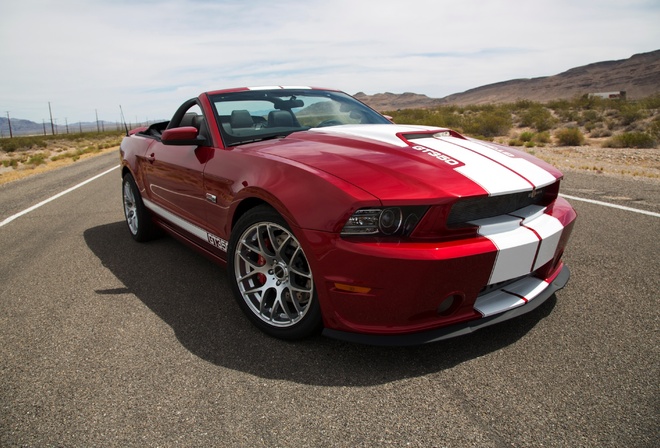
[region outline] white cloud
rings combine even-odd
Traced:
[[[4,5],[0,21],[0,59],[4,68],[0,72],[0,111],[11,110],[11,116],[39,121],[47,115],[47,102],[51,100],[54,115],[70,121],[93,119],[95,109],[103,119],[117,120],[120,103],[129,117],[168,118],[180,102],[205,90],[248,85],[279,84],[315,85],[339,88],[348,92],[414,92],[440,97],[483,85],[515,78],[552,75],[579,65],[605,60],[623,59],[640,52],[656,50],[660,41],[660,4],[653,0],[548,1],[518,0],[415,0],[401,1],[373,0],[185,1],[25,0]]]

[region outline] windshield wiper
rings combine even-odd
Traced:
[[[229,147],[236,146],[244,144],[257,142],[275,139],[284,138],[288,136],[288,134],[278,134],[274,135],[271,135],[259,138],[251,139],[247,140],[243,140],[236,142],[228,144]]]

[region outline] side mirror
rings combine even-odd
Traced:
[[[166,145],[174,145],[183,146],[194,145],[198,146],[206,144],[206,139],[202,136],[199,135],[199,131],[194,126],[186,126],[175,128],[167,129],[162,133],[161,142]]]

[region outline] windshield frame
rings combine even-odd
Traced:
[[[390,120],[344,92],[329,90],[288,88],[290,89],[262,89],[212,93],[209,97],[217,125],[224,143],[226,147],[270,139],[285,137],[295,132],[308,130],[312,128],[348,124],[391,124]]]

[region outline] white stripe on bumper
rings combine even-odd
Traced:
[[[549,283],[534,277],[526,277],[514,283],[479,297],[475,303],[474,308],[485,317],[501,313],[523,305],[534,299],[542,292],[548,288]]]
[[[515,212],[516,216],[506,215],[474,221],[470,223],[479,226],[478,234],[488,238],[497,247],[498,253],[489,280],[489,284],[497,283],[526,275],[539,268],[551,260],[556,252],[564,227],[558,219],[544,213],[544,207],[530,206]]]

